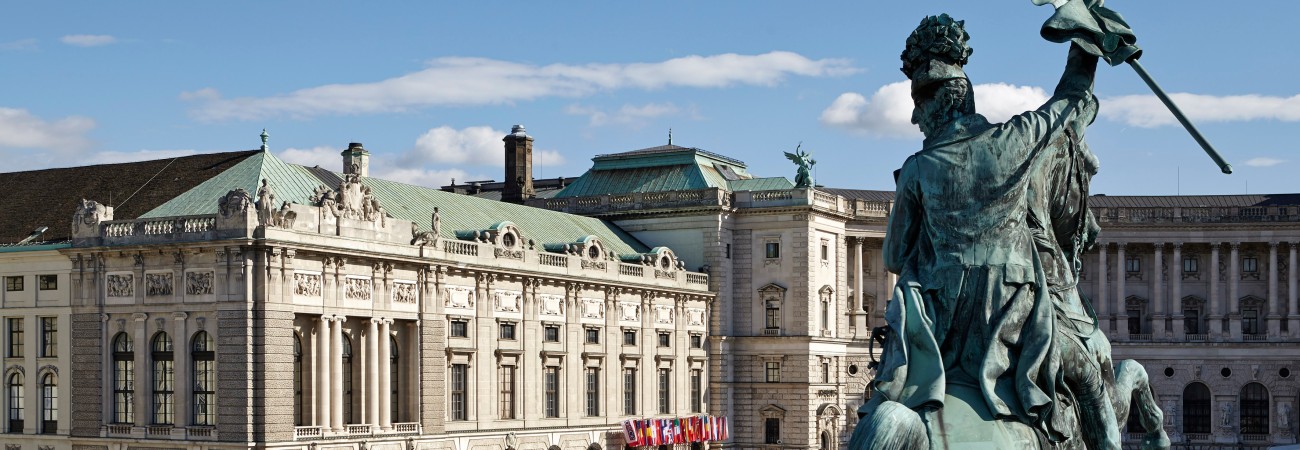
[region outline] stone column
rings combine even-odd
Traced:
[[[1208,273],[1209,277],[1210,305],[1206,308],[1210,310],[1207,334],[1217,338],[1221,338],[1223,334],[1223,320],[1224,302],[1221,294],[1220,281],[1220,251],[1221,243],[1215,242],[1210,243],[1211,251],[1210,267]]]
[[[334,323],[331,328],[329,363],[331,372],[339,375],[330,378],[330,418],[331,430],[337,433],[345,431],[343,408],[352,406],[343,404],[343,379],[342,370],[343,334],[342,329],[346,321],[346,317],[337,315],[333,317]]]
[[[1114,301],[1117,315],[1116,325],[1117,331],[1116,335],[1118,339],[1125,340],[1129,339],[1128,316],[1126,305],[1126,284],[1127,272],[1126,243],[1120,241],[1117,246],[1116,297]]]
[[[860,318],[861,312],[865,310],[865,306],[866,297],[863,290],[864,267],[863,262],[865,255],[863,251],[863,238],[850,238],[853,260],[853,293],[855,299],[854,304],[849,316],[851,325],[854,329],[854,335],[860,338],[869,337],[869,334],[862,331],[869,328],[864,319]]]
[[[1228,313],[1228,321],[1231,340],[1242,340],[1242,330],[1239,292],[1240,278],[1240,258],[1239,254],[1240,242],[1230,242],[1230,255],[1228,280],[1228,303],[1230,306]]]
[[[174,424],[178,427],[183,427],[192,423],[190,418],[192,410],[190,405],[192,386],[190,380],[191,372],[190,355],[191,347],[186,322],[188,315],[184,312],[173,312],[172,317],[173,321],[174,349],[174,408],[175,413]]]
[[[371,425],[372,429],[377,429],[380,425],[379,420],[380,398],[383,394],[379,381],[380,359],[386,359],[381,356],[379,349],[379,342],[380,338],[379,325],[381,319],[373,318],[367,321],[366,343],[364,364],[366,377],[362,384],[365,386],[366,408],[362,421]]]
[[[1172,304],[1173,330],[1173,336],[1174,340],[1183,341],[1186,335],[1185,320],[1182,303],[1182,283],[1183,267],[1181,250],[1182,246],[1182,242],[1177,242],[1173,244],[1173,254],[1171,263],[1174,267],[1170,272],[1170,291],[1171,289],[1170,302]]]
[[[1151,288],[1153,310],[1152,319],[1152,333],[1154,339],[1168,339],[1168,330],[1166,325],[1167,317],[1163,285],[1165,273],[1163,254],[1165,243],[1161,242],[1154,243],[1153,273],[1149,284]]]
[[[879,253],[880,258],[876,265],[877,283],[877,295],[872,307],[870,316],[872,319],[868,327],[880,326],[884,326],[884,313],[886,303],[893,292],[893,284],[889,283],[891,275],[883,263],[883,248]],[[864,254],[868,252],[864,248]]]
[[[1298,305],[1297,278],[1297,246],[1300,246],[1300,242],[1289,242],[1288,277],[1288,312],[1289,332],[1292,337],[1300,337],[1300,312],[1297,311]]]
[[[394,322],[390,319],[381,319],[379,326],[379,349],[378,353],[379,365],[379,376],[378,380],[379,388],[379,425],[383,431],[390,431],[392,427],[391,409],[392,405],[392,384],[391,374],[392,368],[390,330],[390,325]]]
[[[322,431],[329,430],[331,425],[331,400],[330,396],[332,389],[331,377],[332,371],[331,359],[332,353],[331,346],[332,334],[331,327],[332,319],[326,316],[320,316],[315,341],[316,356],[314,363],[314,371],[317,379],[315,396],[317,400],[316,411],[314,423],[318,426],[322,427]]]
[[[132,315],[134,323],[134,354],[135,358],[134,409],[133,424],[138,427],[152,423],[152,380],[151,353],[152,347],[147,330],[147,323],[148,315],[144,313],[136,313]],[[35,413],[27,417],[40,418]],[[40,332],[37,327],[30,327],[34,331]],[[142,292],[137,285],[137,292]]]
[[[1110,326],[1111,322],[1110,318],[1111,310],[1108,300],[1108,288],[1107,283],[1108,271],[1107,257],[1108,253],[1109,243],[1102,242],[1097,245],[1099,250],[1098,254],[1097,283],[1096,298],[1094,302],[1094,308],[1098,317],[1099,325],[1104,334],[1110,335],[1112,331]]]
[[[1274,338],[1280,335],[1281,328],[1280,321],[1282,317],[1279,313],[1277,304],[1278,280],[1277,253],[1278,241],[1268,242],[1269,254],[1267,265],[1268,274],[1267,313],[1266,319],[1267,325],[1267,334],[1270,338]]]

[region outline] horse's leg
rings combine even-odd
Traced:
[[[1163,428],[1163,412],[1159,409],[1149,384],[1149,380],[1144,368],[1134,360],[1123,360],[1116,364],[1115,392],[1112,396],[1117,416],[1127,418],[1130,407],[1136,407],[1139,421],[1146,432],[1141,448],[1145,450],[1165,450],[1170,448],[1170,440]],[[1137,405],[1129,405],[1134,396],[1136,396]]]

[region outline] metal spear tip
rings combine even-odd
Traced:
[[[1222,173],[1227,174],[1232,174],[1233,172],[1232,166],[1229,164],[1225,164],[1221,166]]]

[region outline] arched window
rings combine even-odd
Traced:
[[[53,373],[46,373],[41,379],[41,409],[42,419],[40,432],[44,434],[56,434],[58,427],[58,400],[57,379]]]
[[[174,399],[175,383],[174,353],[172,339],[164,332],[158,332],[152,340],[151,347],[153,390],[152,404],[153,408],[153,423],[160,425],[170,425],[175,423]]]
[[[8,418],[8,427],[7,431],[10,433],[22,433],[24,426],[24,412],[23,407],[24,397],[23,374],[16,372],[9,376],[7,383],[8,389],[7,404]]]
[[[401,371],[399,369],[399,353],[396,339],[390,335],[390,341],[389,345],[390,351],[390,387],[391,391],[390,400],[390,419],[394,422],[400,422],[399,413],[399,375]]]
[[[342,338],[342,362],[341,366],[343,378],[342,383],[343,396],[342,403],[345,424],[353,424],[353,382],[352,347],[350,339],[347,333],[343,333]]]
[[[192,404],[193,425],[210,426],[215,425],[215,391],[216,387],[215,376],[215,360],[214,343],[209,333],[201,331],[194,335],[192,342],[191,360],[193,381]]]
[[[829,431],[823,431],[819,436],[820,450],[831,450],[831,437]]]
[[[1209,388],[1202,383],[1194,382],[1185,387],[1183,394],[1183,434],[1207,434],[1211,432],[1210,420],[1211,408],[1211,396]]]
[[[1240,425],[1242,435],[1251,434],[1264,435],[1269,434],[1269,417],[1270,413],[1269,402],[1269,394],[1267,388],[1261,384],[1252,382],[1244,386],[1240,394]]]
[[[303,419],[303,412],[305,408],[303,404],[303,372],[302,364],[303,360],[301,336],[296,331],[293,335],[293,353],[294,357],[293,366],[294,400],[294,422],[296,426],[301,426],[304,424]]]
[[[122,332],[117,334],[113,341],[113,359],[114,363],[113,377],[114,399],[113,422],[120,424],[134,424],[134,354],[132,341],[128,333]]]

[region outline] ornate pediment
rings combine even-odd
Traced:
[[[770,283],[758,289],[760,301],[764,303],[768,303],[772,302],[779,303],[783,302],[787,289],[779,284],[774,283]]]

